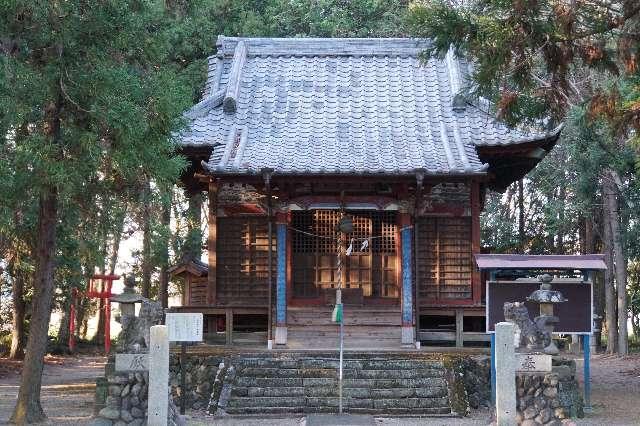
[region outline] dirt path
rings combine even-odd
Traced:
[[[43,378],[42,402],[49,419],[46,425],[72,425],[85,426],[91,424],[95,383],[95,378],[103,374],[105,358],[100,356],[80,356],[76,357],[47,357]],[[640,354],[623,358],[600,355],[595,355],[592,360],[592,399],[593,411],[584,419],[577,419],[577,425],[594,426],[625,426],[640,425]],[[14,406],[18,388],[20,364],[0,358],[0,425],[7,423]],[[476,413],[469,419],[379,419],[376,424],[393,426],[426,425],[481,425],[489,423],[489,416],[486,411]],[[276,419],[244,419],[238,418],[216,419],[215,424],[211,417],[195,414],[189,424],[196,425],[212,424],[229,426],[244,425],[296,425],[300,423],[300,418]],[[577,360],[580,379],[582,382],[582,360]]]
[[[104,373],[105,356],[79,356],[77,357],[47,357],[43,375],[42,396],[43,409],[49,418],[45,425],[88,425],[92,416],[95,388],[95,378]],[[0,358],[0,424],[6,424],[13,410],[18,391],[20,363],[13,362]]]
[[[578,425],[599,426],[607,425],[616,426],[635,426],[640,425],[640,353],[625,357],[619,357],[603,355],[597,355],[592,358],[591,366],[592,372],[592,403],[593,411],[584,418],[578,420]],[[583,365],[582,360],[577,360],[581,385],[583,385],[582,369]]]

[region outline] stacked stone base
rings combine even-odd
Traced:
[[[148,386],[148,372],[115,373],[112,358],[106,367],[105,379],[97,386],[96,395],[96,406],[99,410],[92,424],[94,426],[142,426],[147,424]],[[167,393],[168,403],[168,426],[179,426],[186,425],[185,419],[181,416],[171,397]]]
[[[553,372],[545,374],[518,374],[516,378],[517,404],[517,424],[525,426],[552,425],[565,425],[574,424],[571,417],[584,417],[582,397],[575,376],[575,362],[571,360],[554,359]]]

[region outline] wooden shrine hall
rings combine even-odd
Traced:
[[[347,349],[382,348],[423,341],[484,341],[484,288],[472,257],[481,250],[479,219],[487,189],[501,191],[527,173],[553,148],[560,131],[511,129],[490,117],[486,101],[468,100],[464,94],[469,64],[450,53],[444,59],[421,62],[419,55],[430,43],[424,39],[311,39],[236,38],[219,36],[216,54],[210,57],[203,100],[186,113],[187,127],[178,137],[179,148],[190,164],[182,179],[196,219],[203,199],[208,199],[207,263],[200,262],[200,253],[171,269],[174,277],[184,280],[183,305],[175,310],[204,313],[207,334],[226,332],[227,343],[238,343],[245,332],[258,332],[276,344],[298,349],[336,347],[338,326],[330,320],[337,285],[342,285]],[[342,236],[336,232],[338,222],[346,215],[353,223],[353,232]]]

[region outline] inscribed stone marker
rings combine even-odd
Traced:
[[[552,372],[552,356],[547,354],[538,354],[516,353],[516,371],[521,373],[534,372]]]
[[[514,324],[509,322],[500,322],[495,325],[496,341],[495,353],[496,359],[496,410],[497,426],[511,426],[516,424],[516,399],[515,376],[516,363],[514,343]]]
[[[116,354],[115,359],[115,371],[149,371],[149,355],[145,353],[140,354]]]
[[[168,393],[169,371],[169,342],[168,338],[167,327],[162,325],[154,325],[150,329],[149,376],[148,419],[147,426],[166,426],[168,413]]]

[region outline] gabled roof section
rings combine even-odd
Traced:
[[[185,274],[189,274],[200,277],[207,275],[209,269],[207,264],[203,262],[198,259],[187,258],[172,266],[166,271],[172,276],[179,276]]]
[[[489,166],[479,159],[476,147],[511,145],[557,137],[558,131],[547,133],[532,133],[508,128],[477,108],[460,101],[458,95],[464,85],[465,66],[451,53],[443,60],[431,59],[425,65],[418,56],[429,44],[429,40],[409,39],[233,38],[220,36],[217,43],[217,54],[209,59],[209,69],[203,100],[188,112],[189,126],[180,136],[180,143],[186,147],[213,146],[212,155],[205,167],[211,174],[256,174],[267,168],[284,175],[319,174],[402,175],[421,170],[432,175],[485,175]]]

